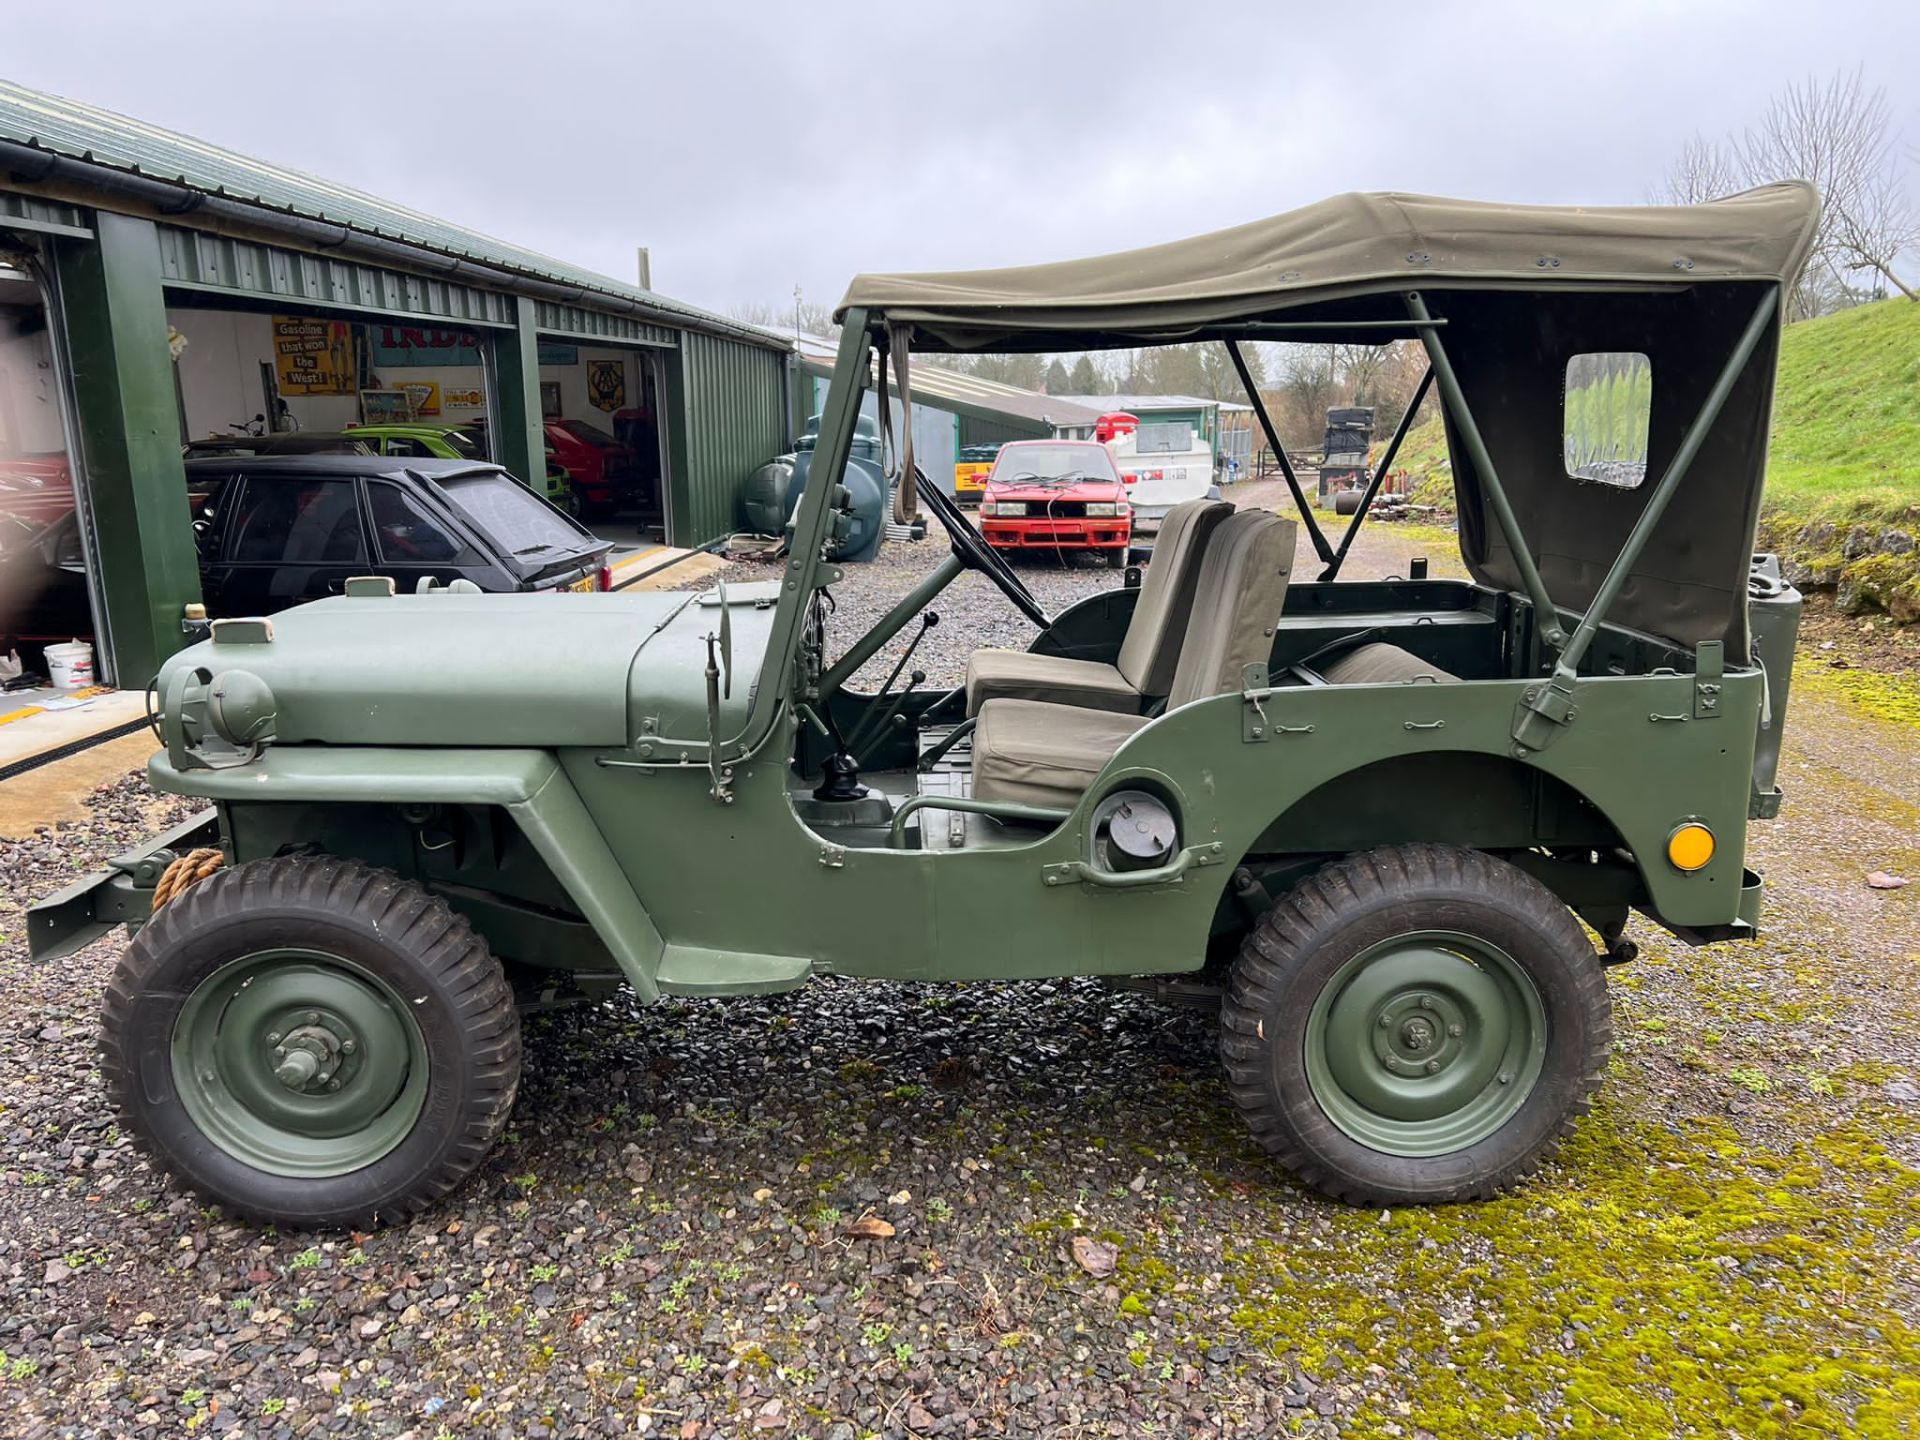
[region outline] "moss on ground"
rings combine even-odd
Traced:
[[[1397,521],[1381,524],[1380,533],[1417,545],[1433,546],[1438,555],[1451,559],[1459,555],[1459,533],[1449,524],[1431,524],[1408,521]]]
[[[1676,1129],[1637,1122],[1624,1104],[1604,1101],[1576,1132],[1555,1172],[1513,1196],[1483,1205],[1386,1212],[1335,1211],[1306,1238],[1230,1242],[1222,1258],[1241,1295],[1233,1324],[1325,1384],[1344,1376],[1366,1394],[1370,1373],[1415,1399],[1411,1413],[1364,1398],[1348,1433],[1377,1434],[1410,1424],[1443,1436],[1601,1435],[1902,1436],[1920,1419],[1920,1335],[1902,1317],[1885,1250],[1914,1243],[1920,1173],[1888,1155],[1875,1128],[1831,1118],[1808,1101],[1795,1129],[1811,1138],[1780,1154],[1752,1147],[1725,1121],[1703,1120]],[[1129,1251],[1120,1272],[1127,1290],[1150,1301],[1172,1276],[1163,1260]]]
[[[1889,723],[1920,728],[1920,679],[1910,673],[1894,673],[1858,668],[1838,669],[1804,657],[1795,663],[1792,696],[1817,695],[1839,698],[1855,710]]]

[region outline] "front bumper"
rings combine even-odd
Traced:
[[[122,924],[133,934],[151,915],[154,889],[168,864],[196,848],[221,846],[221,836],[216,811],[208,808],[168,831],[109,861],[108,868],[87,876],[63,890],[29,907],[27,918],[29,953],[36,962],[48,963],[69,957]]]
[[[1109,549],[1127,547],[1130,537],[1130,525],[1126,518],[1074,518],[1068,519],[1012,520],[984,520],[981,524],[982,534],[989,544],[1002,549],[1040,548],[1055,549]]]

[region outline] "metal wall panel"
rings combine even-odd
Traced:
[[[667,365],[671,421],[669,443],[671,460],[669,542],[681,546],[699,545],[738,528],[738,498],[741,485],[753,470],[787,448],[787,368],[780,352],[689,331]]]
[[[927,478],[949,493],[953,493],[958,429],[956,415],[938,406],[915,403],[912,408],[912,426],[916,463]],[[902,454],[900,409],[896,397],[891,397],[892,453],[897,460]],[[878,423],[877,393],[870,390],[862,395],[861,414]]]
[[[581,339],[626,344],[672,347],[678,343],[679,331],[625,315],[615,315],[584,307],[542,300],[536,303],[537,327],[542,333],[577,340]]]
[[[962,447],[985,444],[1003,444],[1011,441],[1051,438],[1052,428],[1040,421],[1026,422],[1009,418],[997,421],[991,421],[963,414],[959,419],[959,443]]]
[[[15,192],[0,190],[0,228],[11,228],[23,231],[85,237],[91,234],[86,215],[79,207]]]
[[[157,230],[162,278],[167,286],[292,306],[327,308],[453,321],[471,325],[512,325],[515,318],[514,297],[432,277],[409,274],[369,264],[324,257],[212,233],[162,225]]]

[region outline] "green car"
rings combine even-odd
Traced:
[[[1481,1199],[1521,1181],[1589,1107],[1612,1044],[1607,969],[1636,956],[1630,922],[1703,946],[1755,936],[1763,884],[1747,863],[1748,822],[1771,817],[1800,600],[1753,547],[1783,307],[1819,214],[1812,188],[1793,182],[1694,207],[1545,208],[1364,195],[1138,253],[980,273],[859,277],[843,300],[837,365],[788,554],[772,578],[690,592],[501,596],[349,580],[345,593],[259,620],[224,620],[160,671],[151,784],[210,808],[30,912],[33,953],[57,959],[123,922],[134,935],[105,993],[100,1070],[122,1121],[156,1163],[204,1198],[280,1225],[399,1221],[448,1195],[506,1126],[521,1074],[521,1010],[630,989],[637,1000],[791,991],[827,974],[925,983],[1091,976],[1218,1008],[1227,1093],[1259,1147],[1325,1194],[1368,1206]],[[1299,519],[1197,498],[1170,511],[1144,576],[1051,614],[901,446],[899,514],[930,509],[951,540],[938,566],[864,632],[836,636],[828,542],[849,524],[843,474],[867,387],[888,375],[909,395],[911,352],[1044,352],[1277,339],[1420,347],[1444,411],[1467,578],[1336,581],[1367,507],[1331,536],[1290,472]],[[928,691],[910,665],[925,606],[973,569],[1035,627],[1027,650],[976,649],[961,687]],[[896,663],[874,694],[850,684],[883,651]],[[1391,471],[1405,420],[1366,488]]]
[[[385,423],[353,427],[342,435],[367,444],[374,453],[389,456],[476,460],[487,460],[483,427],[471,425],[439,425],[420,423]],[[547,451],[544,497],[567,513],[578,515],[578,504],[568,471]]]

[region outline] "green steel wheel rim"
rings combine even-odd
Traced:
[[[1523,1107],[1543,1071],[1548,1036],[1544,1004],[1533,981],[1505,950],[1478,936],[1428,929],[1394,937],[1362,951],[1342,966],[1318,994],[1307,1022],[1305,1066],[1310,1091],[1331,1122],[1349,1137],[1379,1152],[1410,1158],[1434,1157],[1465,1149],[1493,1135]]]
[[[349,959],[310,949],[278,948],[249,954],[221,968],[195,988],[176,1018],[170,1050],[174,1088],[190,1118],[212,1143],[237,1160],[280,1176],[318,1178],[351,1172],[380,1160],[404,1140],[422,1114],[430,1075],[425,1039],[409,1007],[385,981]]]

